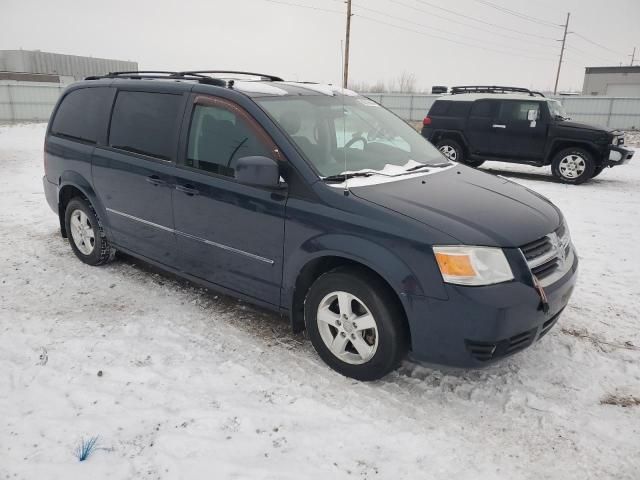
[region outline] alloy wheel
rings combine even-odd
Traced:
[[[449,145],[441,145],[443,146],[439,147],[439,151],[443,153],[449,160],[456,161],[457,159],[457,153],[456,149]]]
[[[357,297],[347,292],[341,291],[335,291],[325,296],[319,304],[316,317],[320,335],[324,343],[331,353],[344,362],[354,365],[366,363],[374,356],[378,347],[379,338],[377,325],[375,319],[365,304]]]
[[[70,216],[70,232],[75,245],[80,252],[84,255],[90,255],[93,251],[95,247],[95,232],[89,221],[89,219],[85,212],[79,209],[75,209]]]
[[[586,163],[584,158],[579,155],[571,154],[564,157],[560,160],[558,168],[562,176],[569,179],[575,179],[581,176],[585,172],[586,168]]]

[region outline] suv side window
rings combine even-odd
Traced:
[[[172,160],[175,155],[175,140],[181,116],[181,109],[183,102],[183,95],[132,91],[120,91],[117,96],[112,117],[109,138],[109,145],[115,148],[154,157],[168,161]]]
[[[473,117],[490,118],[494,116],[495,110],[495,101],[489,100],[478,100],[473,103],[473,105],[469,116]]]
[[[264,138],[266,134],[258,132],[246,113],[238,107],[233,106],[222,100],[210,100],[211,104],[196,104],[193,109],[189,134],[185,166],[214,174],[233,177],[237,159],[248,156],[265,156],[274,158],[273,149]]]
[[[499,118],[503,121],[528,121],[528,110],[534,110],[538,113],[536,119],[540,119],[540,102],[512,101],[502,101],[501,104]]]
[[[111,105],[113,92],[110,88],[104,87],[75,89],[65,96],[57,110],[50,129],[51,134],[84,141],[95,144],[106,129],[107,117]]]

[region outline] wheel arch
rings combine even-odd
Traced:
[[[596,166],[601,165],[603,161],[601,153],[594,144],[586,141],[579,141],[567,139],[557,139],[551,145],[545,161],[545,165],[550,165],[553,161],[556,155],[561,151],[570,148],[580,148],[585,150],[592,155]]]
[[[76,197],[81,197],[91,204],[98,214],[104,229],[108,230],[108,223],[105,209],[103,207],[90,183],[81,175],[76,172],[70,171],[66,171],[58,178],[58,213],[62,235],[65,239],[67,236],[64,217],[66,208],[70,200]]]
[[[386,286],[396,305],[403,314],[403,323],[410,338],[411,333],[405,303],[407,301],[405,293],[422,295],[423,293],[418,284],[410,279],[414,278],[408,267],[395,257],[389,261],[390,257],[388,251],[384,258],[392,265],[385,269],[357,255],[349,252],[332,250],[328,251],[317,252],[300,262],[294,262],[297,267],[292,267],[290,271],[298,273],[291,275],[290,285],[283,290],[287,292],[283,304],[288,310],[292,329],[296,332],[304,330],[304,302],[311,285],[323,274],[342,266],[351,266],[359,268],[376,277]],[[411,292],[406,292],[398,288],[399,284]]]

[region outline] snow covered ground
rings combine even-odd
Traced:
[[[558,326],[536,346],[486,370],[458,371],[406,362],[400,370],[375,383],[358,383],[335,374],[322,363],[303,336],[290,334],[286,320],[158,272],[127,257],[99,269],[80,263],[58,232],[57,219],[46,204],[41,185],[44,124],[0,128],[0,478],[21,479],[261,478],[360,479],[448,478],[463,479],[636,479],[640,477],[640,406],[610,405],[640,397],[640,157],[627,166],[606,171],[594,181],[579,187],[556,184],[540,169],[492,163],[485,168],[503,173],[551,198],[565,213],[582,262],[578,287]],[[98,449],[83,463],[72,455],[80,440],[99,435]]]

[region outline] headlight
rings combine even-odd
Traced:
[[[514,277],[502,248],[465,246],[434,246],[433,250],[444,281],[448,283],[473,286],[488,285],[512,280]]]

